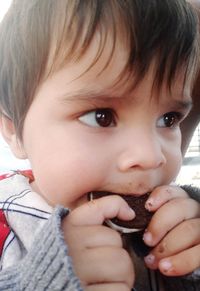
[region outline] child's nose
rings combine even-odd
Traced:
[[[166,158],[163,147],[164,146],[156,135],[148,134],[142,133],[144,134],[140,134],[132,137],[128,137],[126,143],[123,143],[124,147],[119,156],[118,157],[118,168],[122,171],[126,171],[132,168],[139,168],[144,170],[155,169],[159,168],[166,163]]]

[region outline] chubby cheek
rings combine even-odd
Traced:
[[[50,205],[54,206],[59,204],[70,208],[74,208],[82,203],[87,200],[86,193],[95,189],[101,185],[103,177],[99,173],[105,172],[101,170],[101,165],[98,165],[97,160],[91,157],[82,156],[73,158],[69,153],[69,156],[60,158],[51,159],[51,163],[45,162],[44,160],[36,167],[32,166],[35,179],[35,183],[33,186],[37,192],[39,192]]]
[[[167,166],[165,172],[166,170],[166,176],[168,176],[168,181],[166,181],[166,185],[167,184],[175,180],[180,170],[182,163],[182,155],[181,151],[177,146],[177,149],[173,151],[171,155],[170,154],[170,159],[168,159],[168,161]]]

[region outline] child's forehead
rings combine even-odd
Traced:
[[[157,62],[154,87],[160,87],[165,81],[170,88],[180,67],[186,67],[185,72],[186,80],[193,71],[193,78],[199,63],[199,52],[197,28],[197,19],[190,6],[184,1],[165,0],[161,1],[123,1],[119,0],[113,1],[82,0],[72,1],[65,0],[55,1],[43,1],[35,0],[25,1],[15,0],[10,11],[1,23],[1,39],[0,43],[1,61],[1,79],[3,86],[0,86],[3,108],[7,115],[14,120],[19,134],[21,135],[25,117],[29,108],[42,85],[46,80],[72,62],[79,64],[78,71],[74,72],[73,79],[80,79],[89,74],[96,78],[95,72],[102,77],[112,66],[112,74],[106,76],[112,84],[117,83],[116,88],[120,87],[132,90],[144,77],[148,71],[153,59],[157,56]],[[96,50],[91,54],[91,48],[93,41],[97,40]],[[120,54],[116,53],[120,46]],[[6,78],[11,81],[5,83]],[[113,67],[114,62],[118,65]]]
[[[53,59],[49,61],[50,68],[53,69],[50,74],[54,74],[60,71],[65,70],[67,76],[70,75],[70,82],[74,82],[78,80],[83,83],[88,87],[88,82],[94,82],[90,86],[95,87],[95,91],[99,89],[106,88],[106,92],[109,92],[108,96],[117,95],[119,96],[129,94],[133,89],[139,85],[141,81],[148,78],[148,80],[152,87],[154,86],[158,64],[159,55],[153,56],[148,69],[142,76],[138,76],[138,69],[137,64],[131,67],[128,65],[130,58],[130,48],[125,37],[125,40],[121,34],[117,35],[114,40],[112,34],[106,35],[106,40],[102,47],[102,35],[97,31],[90,44],[85,51],[83,55],[75,55],[70,59],[63,61],[60,60],[60,65],[54,68],[51,62],[55,62],[59,63],[59,60]],[[177,69],[176,75],[172,81],[171,88],[178,88],[181,92],[184,88],[184,80],[186,67],[182,67]],[[167,78],[164,78],[160,87],[169,87]],[[89,91],[93,91],[92,87]],[[76,49],[79,53],[79,48]],[[47,70],[47,77],[49,73]]]
[[[163,100],[168,100],[170,103],[173,99],[176,100],[188,99],[190,96],[191,85],[189,81],[185,82],[185,77],[184,70],[179,70],[169,88],[167,79],[164,79],[160,87],[154,86],[155,72],[155,61],[152,61],[148,70],[140,81],[136,83],[135,80],[134,72],[124,71],[124,64],[126,61],[126,55],[125,50],[116,50],[113,54],[109,64],[105,67],[107,60],[107,51],[96,62],[91,65],[91,55],[96,53],[96,44],[94,41],[93,51],[89,50],[78,62],[72,61],[64,66],[61,70],[52,75],[52,76],[47,83],[51,86],[52,79],[58,86],[60,93],[57,95],[61,101],[70,100],[82,102],[91,102],[95,104],[101,102],[102,106],[106,106],[106,103],[121,103],[137,102],[146,97],[146,98],[158,103]]]
[[[134,56],[133,49],[136,44],[131,44],[132,40],[128,37],[128,33],[123,25],[113,34],[113,28],[104,27],[100,29],[98,27],[96,30],[87,46],[83,48],[84,36],[80,36],[80,41],[76,41],[76,45],[72,52],[70,41],[68,38],[69,48],[66,42],[59,44],[60,52],[56,49],[58,44],[52,43],[46,68],[46,77],[64,68],[69,68],[72,81],[81,78],[81,79],[98,78],[98,84],[95,86],[101,86],[101,80],[103,80],[103,85],[105,88],[105,78],[107,78],[108,88],[117,91],[123,87],[125,93],[133,90],[146,76],[152,70],[152,89],[160,90],[164,85],[169,89],[177,87],[176,82],[179,78],[179,87],[181,86],[182,91],[191,87],[190,86],[188,80],[194,77],[194,69],[189,64],[189,59],[185,64],[182,58],[174,62],[170,56],[170,51],[169,53],[168,60],[169,66],[167,66],[167,62],[161,69],[162,63],[162,51],[154,51],[151,55],[143,56],[148,58],[147,59],[144,69],[140,69],[144,64]]]
[[[189,49],[187,32],[184,26],[177,25],[173,26],[169,19],[174,20],[174,23],[179,23],[180,19],[175,13],[171,13],[172,10],[167,8],[166,13],[162,15],[163,8],[159,1],[156,8],[157,18],[154,18],[155,6],[148,3],[144,4],[149,8],[149,14],[144,10],[142,5],[135,5],[134,1],[126,4],[116,1],[97,1],[94,6],[90,6],[87,1],[81,1],[76,5],[74,1],[67,3],[68,9],[61,9],[55,4],[59,12],[53,20],[53,30],[50,34],[50,44],[47,50],[48,59],[45,62],[45,69],[41,79],[47,78],[52,74],[67,66],[74,69],[70,71],[74,79],[89,75],[97,77],[99,82],[109,70],[108,82],[113,84],[132,88],[144,78],[152,63],[156,59],[154,83],[154,87],[160,87],[163,83],[167,83],[169,88],[179,73],[179,67],[182,67],[185,72],[185,76],[192,71],[191,69],[195,62],[194,43]],[[163,24],[163,17],[168,19],[166,28]],[[176,39],[175,35],[181,35],[182,41]],[[172,0],[171,3],[172,7],[177,8]],[[89,15],[85,19],[82,18],[83,15]],[[92,15],[92,11],[96,13],[92,17],[88,17]],[[169,33],[171,30],[176,34]],[[76,68],[73,63],[77,64]],[[142,17],[143,13],[146,17]]]
[[[73,51],[71,51],[71,46],[73,46],[73,39],[70,43],[70,40],[61,44],[56,43],[56,39],[51,45],[48,60],[46,68],[47,75],[55,72],[65,66],[71,67],[72,65],[77,64],[78,69],[77,74],[79,73],[80,76],[85,73],[93,73],[94,69],[98,75],[110,68],[117,59],[118,69],[116,73],[120,74],[121,71],[123,71],[129,60],[130,52],[130,46],[128,43],[125,35],[122,35],[119,31],[114,37],[111,31],[100,30],[97,29],[92,38],[87,46],[83,49],[83,44],[80,37],[80,41],[76,42]]]

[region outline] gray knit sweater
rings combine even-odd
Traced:
[[[45,222],[43,226],[34,238],[34,241],[28,251],[16,264],[4,269],[0,273],[0,291],[8,290],[13,291],[42,291],[47,290],[52,291],[57,290],[76,291],[83,290],[80,283],[79,279],[77,278],[73,269],[72,261],[68,254],[68,249],[64,239],[61,227],[61,221],[68,213],[67,209],[58,206],[55,210]],[[190,276],[173,278],[165,277],[160,274],[156,276],[159,281],[158,286],[154,290],[175,291],[179,290],[184,291],[200,291],[200,278],[199,274],[195,273]],[[148,281],[144,290],[137,281],[138,277],[143,277],[143,271],[136,275],[136,283],[135,287],[137,291],[143,291],[152,290]],[[192,198],[199,201],[200,193],[199,189],[192,190],[192,187],[182,187],[191,194]]]
[[[44,201],[40,195],[33,191],[29,182],[29,177],[14,172],[3,176],[7,177],[0,181],[0,275],[0,290],[20,291],[25,290],[35,291],[54,290],[82,290],[80,283],[73,270],[71,259],[68,254],[68,250],[66,246],[61,228],[61,220],[68,214],[68,210],[59,206],[54,209]]]
[[[79,291],[83,290],[78,279],[74,273],[71,260],[68,255],[68,251],[61,230],[61,219],[68,213],[65,209],[58,207],[47,222],[46,221],[45,226],[36,237],[33,245],[34,245],[23,259],[19,263],[0,272],[0,290],[19,291],[25,290],[28,291],[42,291],[46,290],[53,291],[59,290]]]

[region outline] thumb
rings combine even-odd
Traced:
[[[76,226],[87,225],[101,225],[107,219],[111,219],[115,217],[116,217],[122,220],[131,220],[135,217],[135,213],[129,206],[125,200],[121,197],[117,195],[109,195],[111,196],[107,196],[97,199],[95,199],[86,203],[75,209],[68,215],[68,223],[70,223]]]

